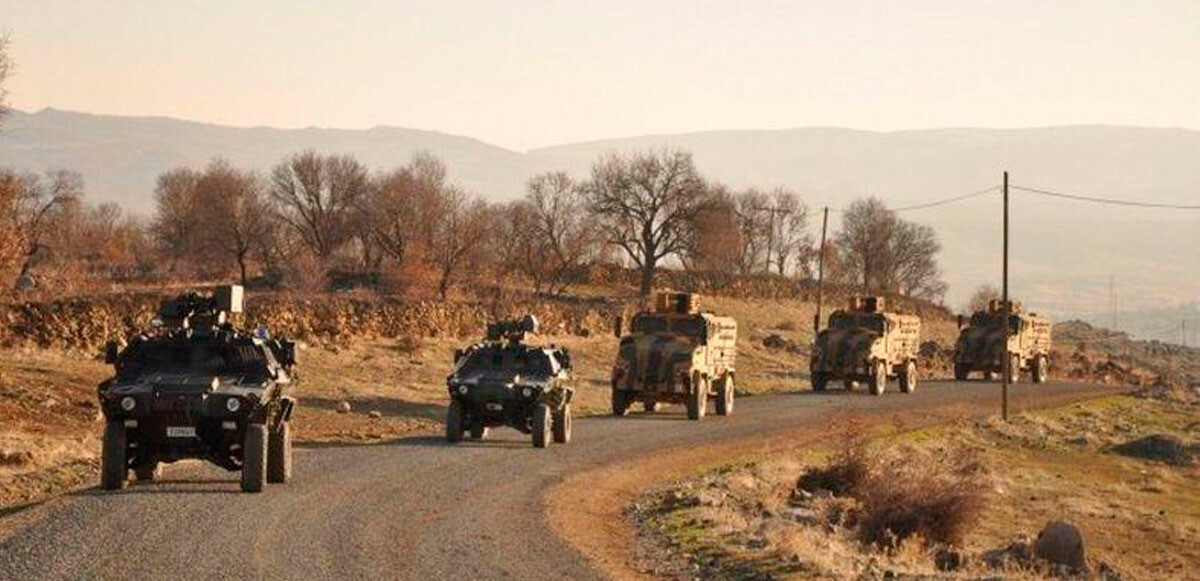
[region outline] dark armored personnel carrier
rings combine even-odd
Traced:
[[[114,341],[106,344],[105,360],[114,366],[117,375],[99,384],[98,394],[106,423],[103,440],[101,486],[105,491],[123,488],[131,469],[139,480],[153,480],[163,464],[187,458],[204,459],[229,470],[241,472],[241,489],[250,492],[262,491],[265,482],[283,483],[290,477],[292,460],[289,420],[295,402],[287,393],[294,379],[295,344],[287,339],[272,339],[264,328],[250,334],[236,329],[230,319],[242,312],[242,287],[228,285],[209,295],[191,293],[163,302],[150,330],[132,337],[123,349]]]
[[[520,320],[500,322],[488,325],[485,340],[456,352],[452,371],[446,381],[451,399],[446,419],[446,439],[452,443],[460,442],[468,432],[473,440],[487,437],[489,427],[508,426],[531,435],[534,447],[545,448],[552,438],[557,443],[568,443],[571,437],[571,401],[574,394],[569,353],[564,348],[531,346],[525,343],[525,334],[537,332],[538,324],[536,317],[528,315]]]

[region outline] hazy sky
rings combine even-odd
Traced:
[[[1057,0],[617,1],[451,0],[357,1],[111,0],[102,1],[0,0],[0,27],[11,34],[18,68],[11,82],[11,104],[20,109],[58,108],[115,114],[164,115],[236,125],[363,127],[385,124],[464,134],[517,149],[595,138],[711,129],[840,126],[879,130],[952,126],[1000,127],[1100,123],[1200,128],[1200,0]]]

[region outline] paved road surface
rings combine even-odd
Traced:
[[[449,446],[436,436],[414,437],[389,445],[297,449],[294,482],[269,486],[264,494],[239,493],[236,474],[204,466],[168,466],[164,481],[109,493],[89,490],[67,495],[0,521],[0,529],[19,527],[0,543],[0,579],[323,579],[327,578],[474,579],[601,579],[605,575],[554,533],[542,513],[541,494],[568,473],[611,463],[630,456],[773,434],[800,427],[819,427],[851,408],[866,416],[938,409],[943,416],[963,412],[979,415],[999,409],[998,384],[928,382],[912,395],[891,392],[880,398],[833,390],[824,395],[805,392],[738,399],[734,416],[705,418],[701,423],[685,421],[681,407],[668,407],[658,414],[576,420],[573,443],[535,451],[525,436],[510,429],[493,430],[489,441]],[[1035,387],[1026,383],[1013,386],[1013,410],[1059,404],[1104,392],[1102,387],[1053,383]]]

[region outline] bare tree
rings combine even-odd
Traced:
[[[704,181],[697,171],[690,152],[665,150],[626,157],[615,154],[606,155],[592,167],[591,179],[585,186],[592,213],[596,216],[608,242],[619,247],[641,270],[640,294],[647,296],[652,289],[657,265],[663,258],[686,251],[693,218],[704,204],[706,187]]]
[[[806,269],[800,262],[813,251],[813,241],[808,232],[808,208],[795,193],[784,188],[776,188],[769,194],[772,205],[770,210],[771,216],[768,221],[769,233],[768,247],[772,250],[767,262],[772,262],[775,272],[781,276],[788,274],[789,270],[793,272],[802,272]]]
[[[438,275],[437,291],[440,298],[445,299],[451,287],[464,277],[465,273],[482,262],[481,251],[488,242],[489,213],[487,204],[481,200],[469,198],[463,191],[453,188],[448,188],[444,191],[446,212],[436,224],[433,230],[433,240],[429,253],[432,263],[436,266]]]
[[[266,234],[269,227],[269,219],[259,180],[253,173],[235,169],[222,159],[216,159],[210,163],[195,185],[199,209],[196,221],[202,229],[201,235],[202,243],[207,250],[236,263],[242,284],[247,284],[249,256],[257,243]]]
[[[7,85],[6,81],[11,74],[13,67],[12,61],[9,55],[9,38],[7,34],[0,30],[0,122],[8,112],[7,99]]]
[[[432,243],[432,227],[445,212],[446,169],[442,161],[427,153],[417,153],[408,165],[378,176],[368,194],[360,199],[358,211],[363,217],[361,221],[368,230],[382,253],[398,263],[405,261],[414,245],[428,245]]]
[[[160,175],[157,180],[155,195],[156,206],[154,217],[150,227],[151,235],[160,252],[171,264],[171,270],[177,268],[179,261],[188,259],[199,245],[200,232],[197,226],[198,201],[196,195],[196,184],[201,178],[200,172],[187,168],[176,168]]]
[[[313,254],[324,262],[353,235],[348,228],[354,209],[369,190],[370,181],[365,166],[350,156],[322,156],[311,150],[288,157],[272,170],[269,192],[280,216],[300,238]]]
[[[745,245],[738,212],[738,205],[734,195],[723,185],[717,184],[711,186],[707,200],[693,216],[690,226],[692,231],[688,237],[689,245],[686,251],[681,253],[681,258],[686,268],[690,270],[713,272],[739,272],[743,270]]]
[[[54,245],[66,241],[64,237],[56,236],[52,224],[59,213],[78,204],[83,190],[82,178],[78,173],[65,170],[54,170],[41,175],[33,174],[17,175],[6,171],[0,178],[0,202],[5,205],[3,233],[0,238],[7,248],[0,249],[0,254],[20,264],[14,284],[20,285],[28,276],[37,259],[42,255],[52,250]]]
[[[547,290],[554,295],[565,291],[571,277],[594,253],[598,232],[592,221],[587,214],[587,199],[582,190],[569,176],[561,172],[539,174],[528,181],[526,200],[529,208],[534,242],[540,249],[540,259],[546,274]]]
[[[841,229],[834,240],[845,268],[854,274],[854,280],[866,292],[880,293],[893,292],[928,299],[940,299],[946,290],[936,258],[941,247],[932,228],[903,221],[878,198],[858,199],[844,212]]]
[[[974,292],[966,306],[966,311],[968,314],[986,310],[990,301],[995,299],[999,299],[1001,294],[999,289],[991,284],[983,284]]]

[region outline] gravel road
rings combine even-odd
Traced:
[[[926,382],[912,395],[890,392],[880,398],[833,389],[825,394],[803,392],[738,399],[734,416],[687,422],[680,407],[668,407],[661,413],[576,420],[573,443],[535,451],[526,436],[509,429],[493,430],[490,440],[450,446],[437,436],[411,437],[392,444],[296,449],[294,482],[269,486],[263,494],[239,493],[236,474],[198,464],[167,466],[164,481],[107,493],[92,489],[65,495],[0,520],[0,579],[517,579],[589,579],[609,576],[548,526],[543,494],[570,474],[616,463],[629,458],[770,436],[801,428],[822,428],[852,409],[863,418],[885,419],[901,413],[926,425],[958,416],[994,413],[999,409],[999,385],[986,383]],[[1019,384],[1012,387],[1013,411],[1051,406],[1115,391],[1111,388],[1055,382],[1039,386]],[[572,490],[582,497],[588,489]]]

